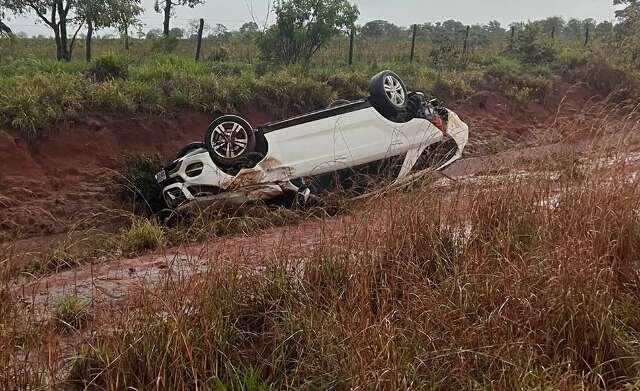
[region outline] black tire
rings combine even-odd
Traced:
[[[176,155],[176,160],[182,158],[192,151],[198,149],[202,148],[206,148],[204,143],[202,142],[192,142],[181,149]]]
[[[206,132],[204,143],[213,161],[217,164],[223,166],[231,166],[245,160],[247,155],[255,152],[256,146],[256,136],[250,124],[239,116],[227,115],[218,118],[212,122]]]
[[[398,75],[391,71],[386,70],[377,74],[370,80],[369,84],[370,102],[380,113],[389,119],[394,121],[400,119],[406,115],[408,98],[409,94],[405,85]]]

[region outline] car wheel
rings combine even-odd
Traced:
[[[370,80],[369,85],[370,100],[373,106],[382,114],[386,117],[392,120],[396,120],[400,119],[406,114],[408,98],[408,93],[404,82],[393,72],[388,70],[379,73]]]
[[[176,155],[176,160],[182,158],[191,152],[198,149],[205,148],[206,148],[204,143],[202,142],[192,142],[180,150]]]
[[[207,130],[204,143],[213,161],[217,164],[224,166],[230,166],[236,164],[240,161],[244,161],[247,155],[255,152],[256,142],[256,137],[254,131],[249,123],[245,120],[237,116],[228,115],[220,117],[213,122]]]

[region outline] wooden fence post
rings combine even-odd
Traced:
[[[468,49],[468,41],[470,33],[470,26],[467,26],[465,36],[463,50],[463,54],[467,55],[466,54]]]
[[[354,39],[355,41],[355,29],[352,29],[350,33],[350,40],[349,53],[348,64],[350,67],[353,63]]]
[[[513,47],[515,36],[515,26],[512,26],[511,29],[510,47],[510,48],[514,48]]]
[[[195,61],[198,62],[200,58],[201,49],[202,37],[204,25],[204,19],[200,18],[199,23],[199,25],[197,35],[197,45],[196,50]]]
[[[412,40],[411,49],[410,62],[414,62],[415,44],[417,32],[417,24],[414,24],[413,27]]]
[[[551,39],[554,40],[555,38],[556,30],[556,26],[553,26],[552,28],[551,35]]]
[[[589,42],[590,36],[590,32],[589,27],[586,27],[585,41],[584,45],[587,46]]]

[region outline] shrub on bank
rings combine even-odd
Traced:
[[[145,213],[150,214],[159,212],[166,207],[160,190],[162,190],[155,179],[155,174],[163,168],[163,160],[157,155],[143,155],[139,156],[129,156],[125,157],[122,171],[114,176],[112,185],[116,194],[124,202],[130,204],[131,208],[134,213]]]
[[[126,79],[128,75],[128,64],[123,58],[112,54],[99,57],[93,60],[88,69],[88,73],[91,78],[97,82],[101,82],[118,79]]]

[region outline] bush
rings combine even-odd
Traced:
[[[464,79],[462,74],[458,73],[444,72],[439,74],[433,86],[433,94],[442,98],[461,99],[469,96],[473,91],[473,89],[469,83]]]
[[[526,100],[537,101],[542,102],[552,89],[553,83],[551,75],[551,69],[547,66],[524,66],[515,59],[503,57],[497,57],[493,64],[489,65],[485,71],[485,77],[490,87],[500,89],[503,93],[519,94],[521,98],[525,98],[523,94],[526,92]]]
[[[331,103],[335,96],[330,87],[325,84],[310,79],[306,77],[299,77],[293,76],[287,72],[283,71],[276,74],[271,74],[248,82],[249,95],[248,93],[249,102],[259,107],[274,110],[279,114],[296,114],[325,107]]]
[[[640,81],[628,71],[617,67],[605,58],[599,55],[594,55],[589,59],[585,68],[582,77],[589,85],[593,89],[604,96],[615,93],[618,99],[623,99],[637,95],[640,90]]]
[[[115,112],[120,113],[132,113],[136,111],[137,106],[128,90],[128,84],[115,80],[110,80],[96,85],[90,95],[90,100],[91,104],[95,109]]]
[[[588,62],[589,54],[582,50],[578,50],[566,48],[560,51],[559,51],[555,61],[555,65],[562,74],[567,75],[573,75],[577,71],[583,68]]]
[[[164,200],[162,196],[162,190],[155,179],[155,174],[159,172],[163,167],[162,161],[158,155],[144,155],[140,156],[126,156],[121,172],[114,176],[113,181],[116,193],[122,201],[129,203],[135,213],[146,213],[144,214],[156,213],[166,208]]]
[[[524,87],[510,86],[504,93],[505,97],[509,98],[518,105],[525,106],[534,101],[534,90],[529,87]]]
[[[554,60],[556,53],[553,41],[545,36],[539,26],[532,24],[528,24],[518,35],[513,48],[515,52],[524,63],[531,64],[540,64],[549,63]]]
[[[351,99],[366,96],[367,92],[369,78],[365,73],[361,72],[347,71],[331,70],[311,76],[316,79],[330,86],[337,95],[338,98],[347,99]]]
[[[94,60],[89,67],[88,72],[91,78],[97,82],[101,82],[118,79],[127,79],[128,73],[128,63],[123,59],[113,54],[103,56],[99,57]]]

